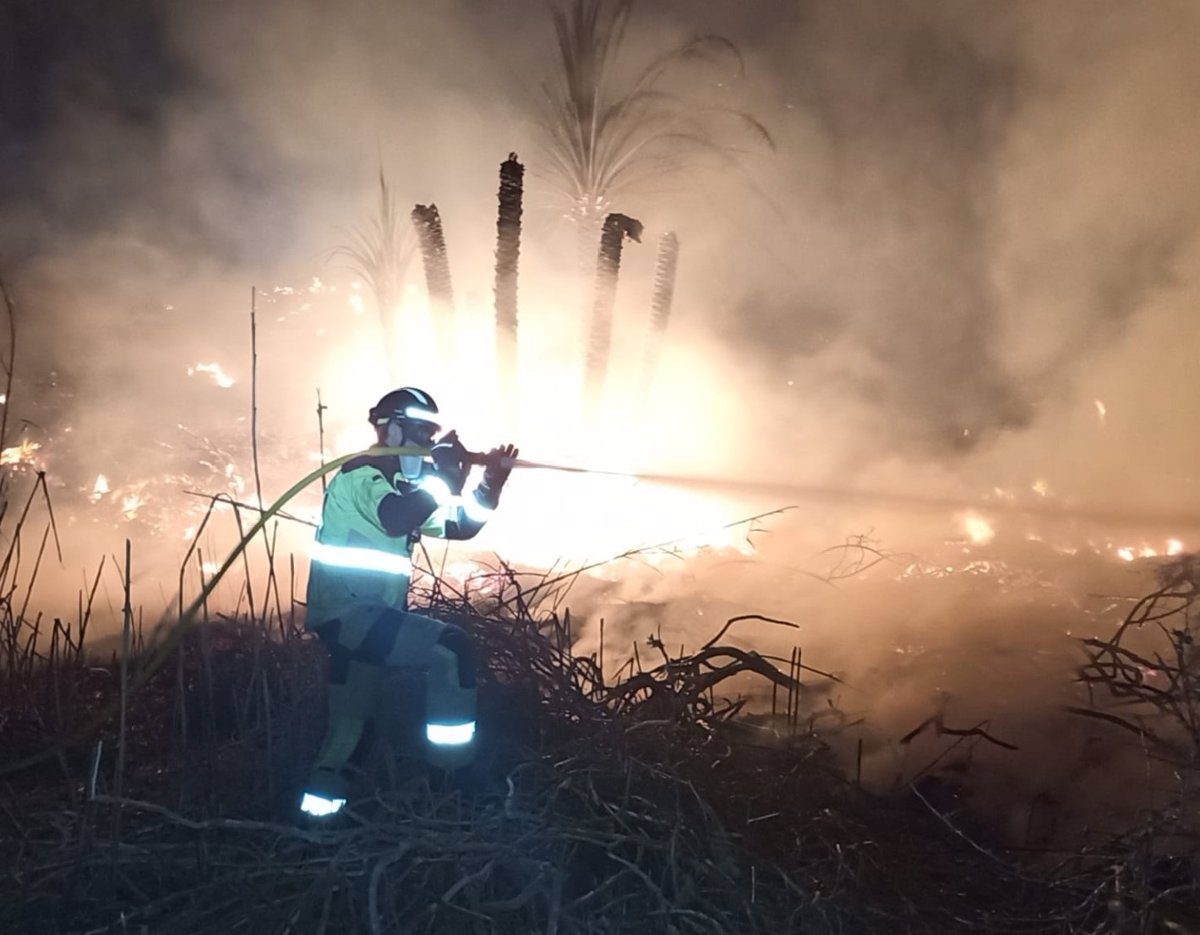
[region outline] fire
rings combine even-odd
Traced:
[[[35,459],[35,452],[41,448],[40,444],[24,439],[19,445],[4,449],[0,454],[0,465],[33,464]]]
[[[126,519],[131,521],[137,518],[138,511],[142,507],[146,505],[146,500],[136,493],[132,493],[122,498],[122,514]]]
[[[961,519],[964,531],[975,545],[984,545],[990,542],[995,536],[995,531],[991,523],[983,517],[973,513],[967,513]]]
[[[1174,538],[1172,538],[1167,541],[1166,555],[1171,556],[1181,555],[1184,551],[1184,546],[1181,540]]]
[[[91,497],[93,501],[98,501],[106,494],[110,492],[109,482],[104,474],[99,474],[94,483]]]
[[[1093,401],[1097,412],[1099,421],[1103,424],[1106,421],[1107,409],[1103,401],[1096,399]]]
[[[233,386],[236,381],[225,373],[220,363],[198,363],[194,366],[187,369],[187,373],[189,377],[201,372],[210,375],[217,386],[221,388],[229,388]]]

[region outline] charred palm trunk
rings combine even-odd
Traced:
[[[524,166],[517,161],[516,153],[510,153],[508,159],[500,167],[494,289],[497,363],[502,397],[511,403],[516,401],[518,341],[518,302],[517,295],[523,191]]]
[[[427,206],[417,204],[414,208],[411,216],[420,242],[427,286],[438,344],[437,351],[442,362],[451,362],[453,352],[454,302],[444,234],[439,214],[435,203]]]
[[[650,331],[642,377],[642,393],[648,392],[653,385],[669,321],[674,292],[679,248],[678,239],[674,232],[668,232],[660,236],[656,261],[654,286],[651,304]]]
[[[641,222],[618,213],[610,213],[605,220],[598,252],[593,302],[587,340],[584,388],[584,403],[589,417],[596,414],[603,392],[611,344],[612,318],[618,281],[623,244],[626,236],[639,243],[643,227]]]

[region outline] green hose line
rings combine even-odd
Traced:
[[[315,469],[291,487],[261,514],[179,618],[152,650],[152,654],[128,685],[126,701],[140,690],[169,657],[195,622],[196,615],[204,605],[224,576],[270,519],[313,482],[351,460],[361,456],[429,456],[429,449],[412,446],[387,448],[373,448],[344,455]],[[0,776],[9,775],[51,759],[90,738],[117,711],[119,697],[105,707],[72,737],[44,750],[11,763],[0,765]],[[164,615],[155,631],[160,634],[168,618]]]

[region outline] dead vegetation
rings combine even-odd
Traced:
[[[194,555],[180,569],[179,624],[148,634],[129,592],[131,548],[123,556],[123,630],[117,643],[85,642],[102,567],[80,595],[77,621],[47,624],[29,606],[38,567],[56,535],[43,475],[20,478],[29,491],[13,501],[13,474],[5,472],[5,546],[0,575],[0,930],[25,933],[410,932],[1195,932],[1197,895],[1198,660],[1192,616],[1199,574],[1191,557],[1164,568],[1163,588],[1139,602],[1111,640],[1087,640],[1088,661],[1079,672],[1094,702],[1075,711],[1117,734],[1134,736],[1176,782],[1160,805],[1122,836],[1031,859],[979,834],[965,799],[921,783],[884,798],[859,788],[830,753],[832,677],[805,663],[799,646],[784,660],[744,648],[743,627],[791,625],[753,615],[736,617],[695,650],[668,648],[659,638],[582,655],[566,601],[576,571],[527,574],[501,564],[457,587],[429,571],[418,580],[417,605],[471,630],[481,648],[481,767],[465,786],[431,774],[413,754],[418,692],[411,672],[390,679],[380,741],[346,813],[328,825],[300,822],[294,805],[324,724],[324,653],[302,630],[289,568],[286,592],[272,562],[265,586],[252,587],[250,567],[233,554],[221,569],[243,568],[245,609],[211,614],[203,598],[185,608],[182,590]],[[861,536],[839,547],[830,582],[888,558]],[[245,508],[231,504],[240,534]]]
[[[553,576],[527,576],[502,565],[459,588],[430,575],[420,598],[433,612],[471,628],[485,659],[481,709],[482,766],[469,790],[445,783],[410,754],[411,716],[389,722],[348,812],[330,825],[297,822],[295,799],[323,729],[323,652],[290,620],[215,617],[188,632],[168,658],[133,639],[125,659],[87,660],[74,636],[61,636],[54,654],[42,651],[43,638],[7,639],[20,655],[3,667],[5,760],[0,845],[10,857],[0,878],[0,925],[21,932],[444,932],[1095,931],[1110,909],[1082,863],[1037,875],[971,838],[924,797],[874,798],[843,777],[808,713],[826,705],[828,680],[796,661],[773,660],[730,642],[739,627],[787,625],[751,617],[732,621],[693,652],[670,653],[662,643],[606,649],[612,659],[575,655],[571,617],[539,602]],[[390,710],[415,714],[413,681],[405,674],[389,683]],[[749,682],[776,688],[776,715],[747,713]],[[57,751],[22,770],[11,769],[25,754]],[[98,728],[84,738],[75,727],[92,720]],[[121,697],[129,700],[124,732],[119,717]]]

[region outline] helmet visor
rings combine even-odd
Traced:
[[[420,419],[404,418],[397,421],[404,432],[405,442],[421,446],[429,446],[440,429],[440,425],[435,422]]]

